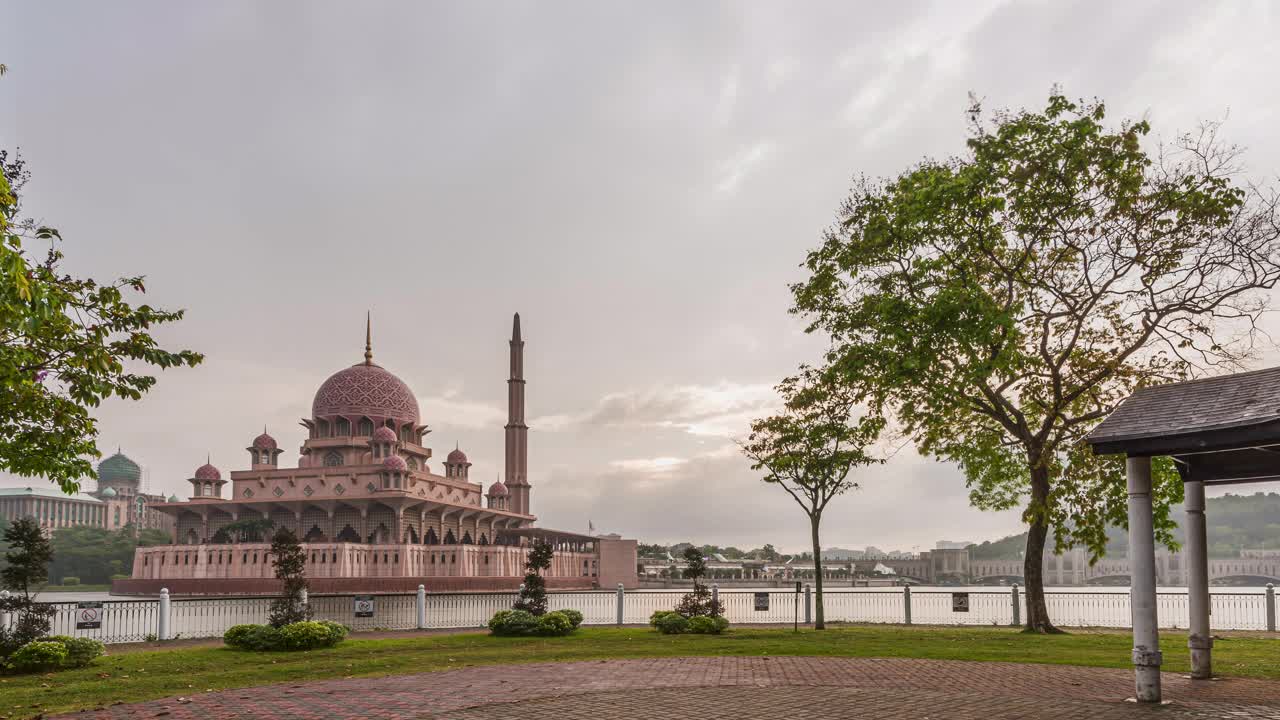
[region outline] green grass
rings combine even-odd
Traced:
[[[109,591],[111,586],[108,584],[81,584],[79,585],[47,585],[39,589],[39,593],[79,592],[104,592]]]
[[[134,652],[101,658],[88,668],[38,676],[0,677],[0,716],[21,717],[216,690],[273,683],[425,672],[488,664],[702,655],[899,657],[1062,664],[1128,668],[1132,640],[1124,633],[1093,632],[1046,636],[1024,634],[1017,629],[880,626],[837,626],[823,632],[769,628],[736,628],[722,636],[663,636],[647,628],[586,628],[564,638],[499,638],[477,633],[374,640],[350,639],[336,648],[302,653],[255,653],[208,647]],[[1272,637],[1225,637],[1215,642],[1215,669],[1222,675],[1280,679],[1280,641]],[[1162,641],[1167,671],[1187,671],[1186,639],[1184,634],[1169,633]]]

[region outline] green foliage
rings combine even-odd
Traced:
[[[527,611],[518,609],[499,611],[492,617],[488,624],[491,633],[500,636],[523,636],[536,634],[538,627],[538,617]]]
[[[80,578],[75,576],[66,576],[61,579],[61,584],[64,586],[75,586],[80,585]]]
[[[0,288],[0,397],[0,469],[22,476],[44,476],[67,492],[79,490],[79,479],[93,475],[92,459],[100,455],[95,441],[99,430],[92,412],[105,398],[140,399],[157,381],[145,370],[197,365],[203,356],[188,350],[173,352],[162,349],[151,335],[152,328],[182,319],[183,311],[167,311],[145,304],[131,305],[125,293],[145,293],[143,277],[129,277],[108,283],[72,277],[62,266],[59,231],[20,217],[20,191],[30,175],[22,159],[0,150]],[[48,247],[40,259],[27,246]]]
[[[706,616],[690,617],[688,623],[688,632],[696,634],[721,634],[728,628],[729,624],[727,620],[722,616],[710,617]]]
[[[66,651],[66,657],[62,666],[69,668],[77,668],[87,666],[95,659],[105,654],[105,644],[93,638],[62,636],[51,636],[46,640],[62,644]]]
[[[1054,90],[1043,112],[998,113],[988,126],[975,105],[967,156],[922,163],[887,181],[860,180],[840,211],[840,221],[805,260],[808,278],[793,286],[794,310],[831,341],[827,364],[869,409],[888,416],[922,454],[961,465],[975,505],[988,510],[1021,507],[1028,525],[1028,621],[1047,629],[1038,567],[1046,535],[1055,528],[1059,548],[1081,544],[1096,556],[1105,550],[1106,526],[1126,523],[1123,458],[1096,458],[1081,441],[1093,427],[1136,388],[1195,375],[1198,368],[1236,365],[1251,354],[1255,325],[1280,274],[1275,249],[1280,227],[1274,194],[1236,184],[1235,150],[1216,143],[1216,126],[1179,139],[1155,158],[1144,150],[1148,122],[1129,122],[1110,130],[1102,103],[1072,102]],[[1170,505],[1180,501],[1182,487],[1169,463],[1154,468],[1156,527],[1161,542],[1172,543]]]
[[[51,577],[73,576],[88,584],[108,584],[114,574],[131,575],[135,549],[141,545],[143,539],[154,540],[157,533],[163,536],[165,545],[170,541],[168,535],[158,530],[143,530],[136,539],[133,527],[126,527],[115,530],[88,526],[73,526],[55,529],[51,541],[54,557],[48,568]]]
[[[283,649],[284,643],[281,630],[269,625],[256,625],[253,629],[244,635],[242,639],[242,649],[257,651],[274,651]]]
[[[16,671],[21,673],[42,672],[53,670],[62,666],[68,658],[67,648],[61,642],[36,640],[22,646],[8,658],[9,665]]]
[[[272,627],[281,628],[309,620],[312,616],[312,610],[309,604],[303,602],[303,593],[308,587],[305,572],[306,555],[301,545],[291,531],[281,527],[274,536],[271,551],[273,566],[276,578],[282,581],[283,596],[271,601],[269,623]]]
[[[49,542],[33,519],[27,517],[18,519],[4,528],[3,539],[6,546],[5,565],[0,571],[0,577],[5,589],[14,593],[6,598],[0,598],[0,612],[9,613],[12,619],[7,627],[0,627],[0,659],[6,659],[22,647],[46,635],[50,628],[53,609],[50,605],[34,602],[31,593],[35,586],[45,583],[48,578],[47,567],[54,554]]]
[[[653,612],[649,620],[651,626],[656,628],[663,619],[671,615],[676,615],[680,614],[673,610],[659,610]]]
[[[526,571],[518,599],[512,608],[526,611],[536,616],[544,614],[547,610],[546,587],[542,572],[550,568],[555,549],[549,543],[535,542],[529,551],[525,565]]]
[[[577,629],[581,625],[584,620],[584,616],[582,612],[572,609],[566,609],[557,611],[562,614],[570,620],[573,629]]]
[[[651,620],[662,634],[680,634],[689,631],[689,619],[678,613],[668,613],[654,619],[652,617]]]
[[[333,621],[326,620],[320,622],[328,631],[332,639],[332,644],[336,644],[344,640],[350,634],[350,628],[340,623]]]
[[[338,635],[338,631],[330,624],[311,621],[299,621],[284,626],[279,630],[282,649],[291,650],[308,650],[333,646],[345,636],[345,628],[342,628],[342,635]]]
[[[257,628],[261,626],[254,624],[239,624],[231,627],[224,632],[223,640],[225,645],[238,648],[245,649],[248,636]]]
[[[224,544],[250,542],[261,542],[269,536],[274,526],[273,521],[268,518],[256,517],[245,517],[228,524],[217,530],[210,542],[217,544]]]
[[[537,634],[544,636],[559,636],[566,635],[574,630],[574,625],[569,617],[560,611],[551,611],[537,618]]]

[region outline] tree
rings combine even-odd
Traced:
[[[1150,155],[1142,144],[1151,127],[1143,120],[1108,130],[1101,102],[1071,102],[1054,89],[1043,112],[997,113],[989,124],[975,102],[967,155],[943,162],[925,161],[889,181],[859,180],[841,209],[839,222],[804,262],[809,278],[793,286],[794,311],[831,338],[828,362],[862,402],[890,418],[922,454],[960,464],[974,505],[986,509],[1024,508],[1028,631],[1054,632],[1044,600],[1042,560],[1048,533],[1056,529],[1056,547],[1085,546],[1095,560],[1104,550],[1107,524],[1126,524],[1123,460],[1094,457],[1080,440],[1135,388],[1239,365],[1251,355],[1255,324],[1280,273],[1276,250],[1280,232],[1276,193],[1236,182],[1236,149],[1218,143],[1214,124]],[[1169,504],[1181,500],[1182,485],[1168,461],[1154,467],[1156,526],[1162,542],[1171,542]]]
[[[273,521],[264,517],[246,517],[232,522],[217,530],[211,539],[211,543],[226,544],[240,542],[262,542],[274,527]]]
[[[700,548],[690,547],[683,552],[682,557],[686,566],[682,577],[693,580],[693,591],[683,596],[675,611],[687,618],[699,616],[717,617],[723,614],[723,606],[718,599],[713,598],[710,589],[698,581],[707,575],[708,570],[705,559]]]
[[[271,549],[272,561],[275,577],[282,581],[282,596],[271,601],[268,622],[272,627],[278,628],[297,622],[311,620],[312,610],[308,603],[304,601],[304,592],[309,588],[305,573],[306,554],[293,532],[286,528],[282,527],[274,534]]]
[[[763,481],[782,488],[801,508],[809,519],[816,586],[815,629],[825,629],[820,533],[822,515],[831,500],[858,486],[850,475],[854,467],[879,462],[867,453],[867,447],[877,436],[884,422],[877,416],[870,415],[855,419],[856,395],[847,385],[839,383],[830,371],[804,367],[798,375],[786,379],[776,387],[783,401],[783,410],[779,414],[753,421],[750,435],[742,447],[754,470],[763,471]]]
[[[92,411],[105,397],[140,399],[157,381],[145,369],[197,365],[203,356],[187,349],[175,352],[162,349],[151,335],[152,328],[182,319],[183,311],[167,311],[144,304],[134,306],[124,298],[126,292],[145,293],[143,277],[129,277],[105,284],[71,276],[61,267],[60,234],[56,229],[21,219],[19,193],[30,175],[21,158],[0,150],[0,302],[0,468],[22,476],[44,476],[69,493],[79,490],[78,479],[93,475],[91,459],[100,456],[95,440],[99,431]],[[47,244],[49,248],[40,261],[31,255],[25,246]]]
[[[11,614],[12,619],[9,627],[0,627],[0,658],[7,658],[20,647],[47,634],[50,628],[53,610],[49,605],[35,602],[31,597],[32,589],[48,581],[48,566],[54,556],[51,545],[34,519],[25,517],[14,521],[5,529],[3,537],[8,549],[5,555],[5,566],[0,572],[0,579],[5,589],[15,594],[0,599],[0,611]]]
[[[541,572],[550,569],[555,550],[551,544],[543,542],[535,542],[528,553],[525,565],[526,571],[517,601],[513,604],[513,609],[526,611],[536,616],[543,615],[547,610],[546,585]]]

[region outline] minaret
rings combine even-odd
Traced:
[[[517,513],[530,514],[529,496],[531,490],[527,480],[527,426],[525,422],[525,381],[523,377],[523,353],[524,343],[521,336],[520,317],[517,312],[514,317],[512,337],[510,341],[510,376],[508,380],[509,417],[505,429],[505,483],[510,493],[510,510]]]

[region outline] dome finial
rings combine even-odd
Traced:
[[[371,312],[367,311],[366,334],[366,343],[364,356],[365,360],[365,365],[372,365],[372,361],[373,357],[371,343]]]

